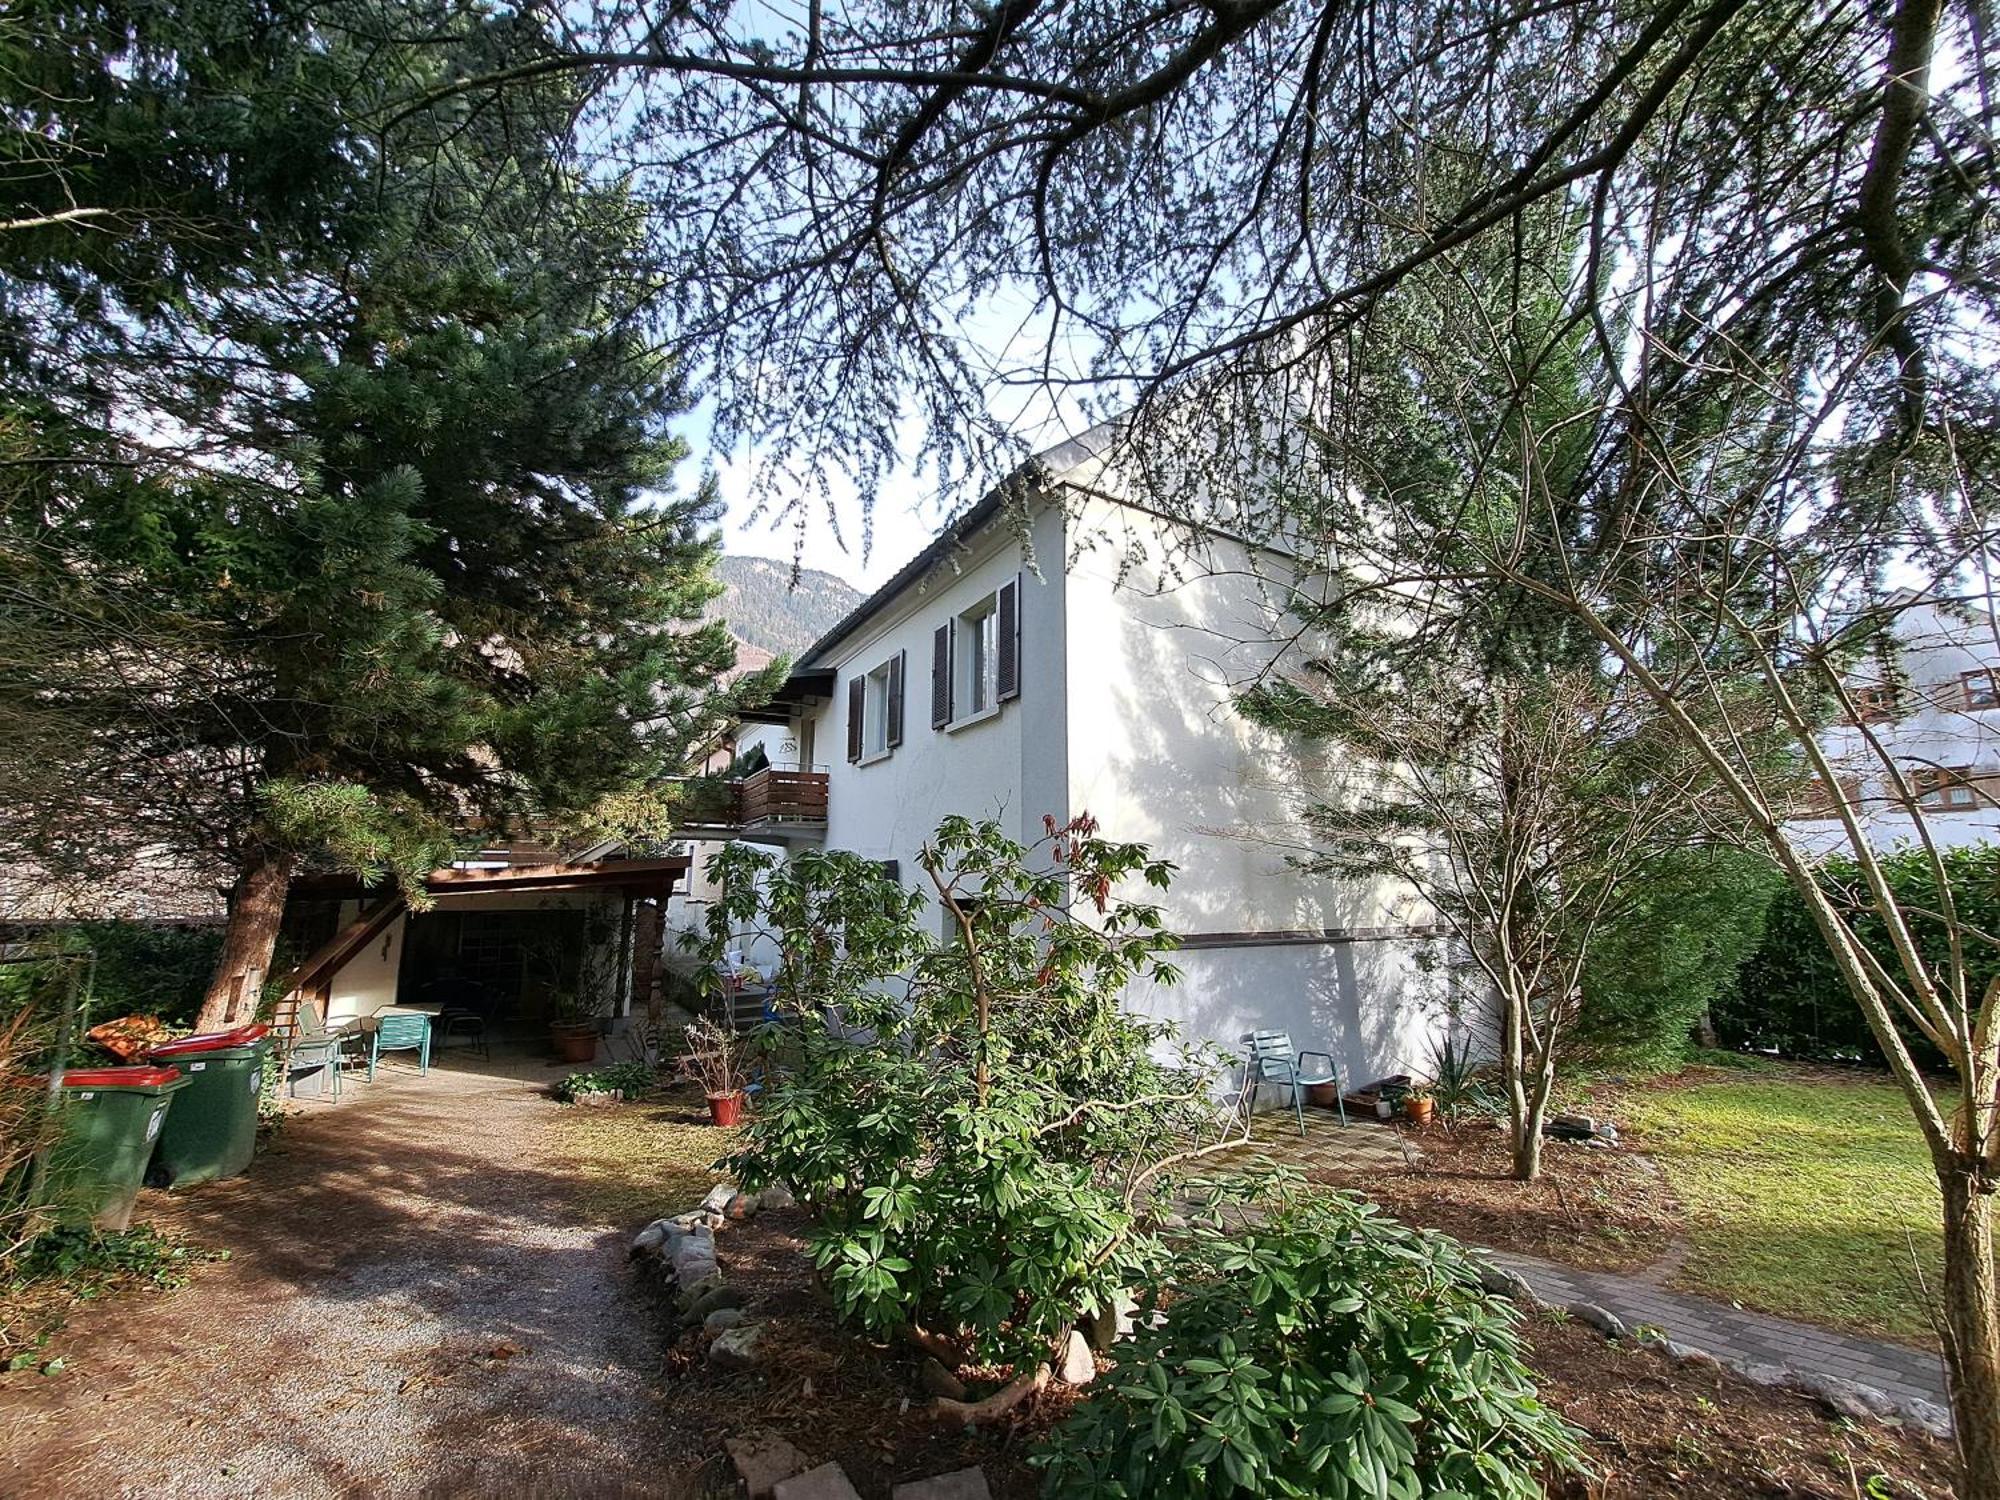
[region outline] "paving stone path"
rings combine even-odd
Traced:
[[[1915,1399],[1946,1406],[1944,1373],[1937,1353],[1750,1312],[1711,1299],[1664,1290],[1660,1284],[1676,1271],[1686,1252],[1683,1245],[1654,1266],[1629,1274],[1594,1272],[1512,1252],[1482,1251],[1496,1264],[1523,1277],[1540,1300],[1558,1306],[1591,1302],[1612,1312],[1629,1327],[1651,1325],[1676,1342],[1706,1352],[1727,1363],[1785,1366],[1800,1377],[1826,1376],[1874,1387],[1896,1401]],[[1306,1171],[1377,1172],[1397,1169],[1421,1160],[1421,1149],[1398,1132],[1356,1115],[1347,1129],[1322,1111],[1308,1110],[1306,1135],[1301,1136],[1289,1111],[1260,1114],[1244,1158],[1265,1155]]]
[[[1494,1263],[1524,1278],[1540,1300],[1560,1307],[1585,1301],[1608,1309],[1630,1327],[1652,1325],[1673,1340],[1730,1361],[1786,1366],[1802,1375],[1823,1374],[1871,1386],[1898,1400],[1917,1399],[1945,1405],[1945,1383],[1940,1356],[1911,1347],[1845,1334],[1740,1309],[1713,1300],[1666,1291],[1637,1276],[1588,1271],[1520,1254],[1484,1251]]]

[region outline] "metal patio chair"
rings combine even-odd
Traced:
[[[417,1050],[420,1074],[427,1074],[431,1048],[431,1018],[428,1014],[404,1012],[384,1012],[377,1015],[375,1028],[370,1032],[368,1042],[368,1082],[374,1082],[380,1053],[390,1050]]]
[[[1253,1031],[1244,1037],[1247,1046],[1243,1103],[1246,1122],[1254,1108],[1257,1090],[1266,1083],[1289,1089],[1300,1133],[1304,1135],[1303,1099],[1305,1087],[1330,1083],[1335,1086],[1342,1126],[1348,1124],[1337,1067],[1329,1053],[1314,1050],[1296,1051],[1289,1034],[1281,1031]],[[1324,1062],[1324,1071],[1308,1066],[1309,1058]]]

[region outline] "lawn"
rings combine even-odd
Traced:
[[[1684,1233],[1691,1251],[1673,1284],[1779,1315],[1921,1343],[1932,1339],[1921,1286],[1937,1286],[1942,1249],[1938,1197],[1929,1163],[1900,1090],[1887,1081],[1832,1072],[1775,1068],[1730,1074],[1703,1070],[1601,1099],[1638,1147],[1657,1161],[1685,1210]]]
[[[633,1103],[608,1106],[565,1105],[553,1123],[556,1148],[574,1184],[580,1206],[609,1226],[637,1229],[654,1218],[695,1207],[722,1175],[712,1169],[718,1158],[737,1148],[742,1131],[711,1126],[700,1094],[690,1089],[680,1089]]]

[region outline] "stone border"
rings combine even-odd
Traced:
[[[1642,1347],[1654,1348],[1678,1366],[1732,1373],[1759,1387],[1794,1391],[1816,1401],[1830,1414],[1854,1421],[1873,1420],[1893,1425],[1906,1425],[1947,1443],[1953,1438],[1953,1417],[1947,1409],[1922,1398],[1898,1398],[1870,1385],[1788,1365],[1726,1358],[1672,1339],[1652,1328],[1629,1329],[1620,1317],[1598,1304],[1582,1300],[1566,1304],[1544,1302],[1523,1275],[1480,1257],[1480,1284],[1488,1293],[1507,1298],[1526,1310],[1552,1310],[1562,1313],[1616,1341],[1630,1339]]]

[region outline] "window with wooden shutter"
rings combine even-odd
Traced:
[[[952,624],[948,622],[939,626],[934,633],[931,718],[934,729],[941,729],[949,723],[952,715],[952,660],[951,656]]]
[[[997,700],[1003,702],[1018,698],[1020,694],[1020,633],[1019,578],[1000,587],[997,599],[998,631]]]
[[[847,761],[858,762],[862,756],[863,734],[863,724],[865,709],[865,683],[862,677],[857,676],[850,681],[848,697],[847,741]]]
[[[904,702],[905,690],[904,685],[906,652],[898,651],[888,664],[886,746],[892,749],[901,745],[903,738]]]

